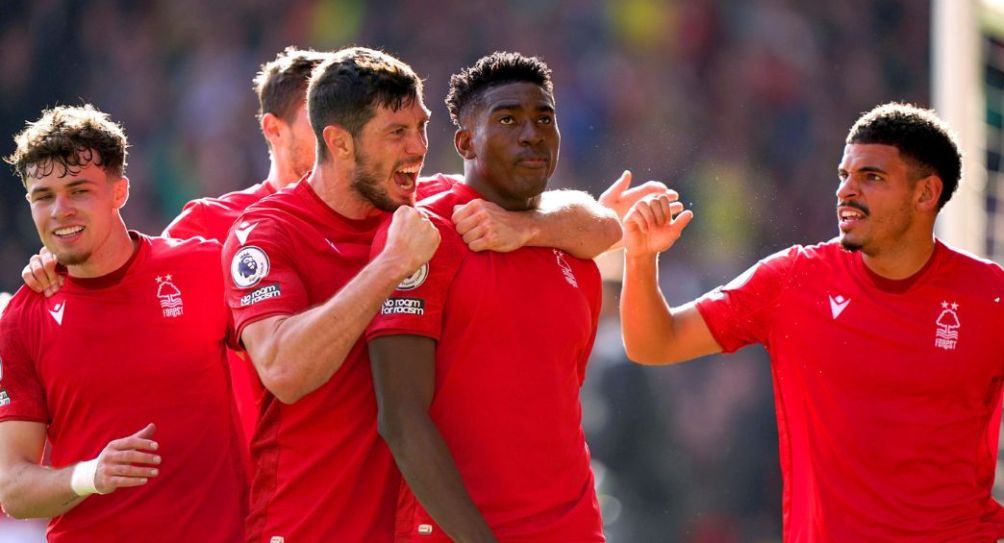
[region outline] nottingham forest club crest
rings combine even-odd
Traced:
[[[937,327],[935,334],[935,346],[947,350],[955,350],[959,337],[959,330],[961,326],[958,313],[959,307],[959,303],[943,301],[941,304],[941,310],[935,322]]]
[[[165,276],[157,276],[156,281],[158,285],[156,296],[159,300],[164,318],[176,318],[184,315],[183,306],[182,293],[174,283],[171,273]]]

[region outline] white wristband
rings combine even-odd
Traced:
[[[81,497],[85,497],[94,494],[102,494],[95,486],[96,473],[99,457],[94,459],[76,464],[73,469],[71,477],[71,487],[74,493]]]

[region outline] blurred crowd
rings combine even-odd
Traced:
[[[563,155],[553,185],[599,192],[626,168],[640,181],[659,178],[679,190],[696,217],[679,244],[662,261],[662,288],[671,302],[689,300],[738,274],[755,260],[793,243],[815,243],[835,235],[834,197],[836,170],[847,129],[860,113],[883,101],[902,100],[930,106],[929,2],[918,0],[846,0],[838,3],[783,0],[514,0],[505,3],[482,0],[399,1],[395,0],[150,0],[3,0],[0,11],[0,154],[14,150],[10,137],[48,105],[92,103],[123,123],[132,144],[127,171],[133,192],[124,214],[129,226],[156,234],[193,197],[222,194],[262,180],[267,173],[267,153],[254,117],[257,105],[250,82],[258,66],[289,44],[326,50],[356,44],[382,48],[411,64],[426,80],[426,102],[433,112],[425,173],[460,171],[461,163],[452,146],[452,127],[442,102],[451,73],[494,50],[513,50],[542,57],[553,68]],[[621,347],[616,313],[617,271],[613,264],[608,275],[606,306],[584,395],[585,417],[610,542],[767,542],[780,540],[780,485],[770,371],[765,354],[756,349],[672,368],[641,368],[626,361]],[[19,181],[7,167],[0,174],[0,291],[18,289],[21,266],[39,246]]]

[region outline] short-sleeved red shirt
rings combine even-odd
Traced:
[[[94,279],[68,278],[58,293],[48,299],[23,287],[11,301],[0,321],[0,421],[36,421],[47,425],[53,467],[62,467],[96,457],[109,441],[131,435],[153,421],[157,427],[153,437],[160,445],[160,474],[141,487],[119,489],[109,495],[94,495],[50,522],[48,537],[50,542],[141,541],[242,541],[247,499],[247,482],[239,451],[241,447],[226,369],[226,351],[230,317],[223,303],[223,277],[219,266],[220,244],[211,241],[153,238],[131,233],[138,247],[131,259],[117,271]]]
[[[448,219],[454,207],[480,197],[466,185],[457,184],[449,191],[430,198],[419,204],[433,212],[443,240],[435,256],[388,299],[367,332],[368,338],[399,334],[421,335],[437,340],[435,390],[429,413],[449,447],[470,496],[500,540],[535,542],[603,542],[602,526],[587,447],[581,425],[580,388],[596,330],[600,304],[600,278],[595,264],[549,248],[525,247],[509,253],[471,252]],[[396,541],[449,541],[404,483],[397,513]],[[374,254],[382,248],[383,232],[374,245]]]
[[[761,261],[733,282],[704,296],[696,306],[725,353],[752,343],[763,343],[771,354],[784,486],[784,541],[789,542],[893,541],[902,542],[991,541],[1004,537],[1004,511],[991,495],[996,459],[1004,358],[1004,335],[997,329],[1004,320],[1004,272],[999,265],[955,251],[939,242],[927,265],[911,278],[895,282],[877,276],[864,265],[860,253],[847,252],[833,241],[810,247],[795,246]]]
[[[376,431],[376,402],[365,342],[360,339],[328,382],[291,405],[282,403],[266,390],[251,452],[255,471],[247,540],[268,543],[278,536],[288,542],[385,542],[391,540],[399,476],[390,453]],[[299,182],[248,208],[233,227],[225,245],[223,262],[228,271],[227,294],[239,336],[247,324],[275,315],[295,315],[328,300],[351,280],[368,262],[373,235],[385,216],[353,221],[336,213],[319,198],[308,182]]]

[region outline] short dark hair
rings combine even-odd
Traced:
[[[516,82],[530,82],[540,86],[549,93],[553,94],[550,68],[539,57],[528,57],[516,52],[497,52],[480,58],[474,65],[463,69],[458,73],[451,76],[449,90],[445,101],[452,121],[456,126],[461,127],[461,117],[467,106],[477,100],[485,90],[498,85]]]
[[[367,122],[374,117],[378,106],[386,107],[395,111],[411,105],[422,97],[422,81],[408,64],[382,51],[361,47],[352,47],[335,52],[315,69],[309,85],[307,95],[309,120],[317,138],[317,152],[319,157],[325,157],[326,149],[323,139],[323,131],[326,126],[337,125],[347,130],[353,137],[357,137]]]
[[[114,176],[122,176],[126,167],[128,142],[122,127],[92,105],[88,104],[81,106],[61,106],[44,110],[39,120],[26,123],[26,127],[14,137],[16,150],[4,160],[11,165],[26,187],[29,177],[40,178],[51,174],[57,166],[62,168],[61,176],[77,174],[81,168],[92,162]],[[36,171],[29,171],[34,166]]]
[[[904,103],[885,103],[862,115],[851,128],[846,140],[846,144],[882,144],[896,147],[902,156],[916,168],[918,178],[936,173],[942,179],[943,187],[938,206],[939,210],[949,201],[959,184],[962,168],[962,157],[952,130],[931,110]]]
[[[274,60],[262,64],[253,81],[253,86],[259,101],[257,117],[259,122],[265,114],[270,113],[289,122],[293,120],[292,116],[297,107],[306,102],[306,91],[312,71],[331,54],[310,50],[303,50],[290,45],[279,53]]]

